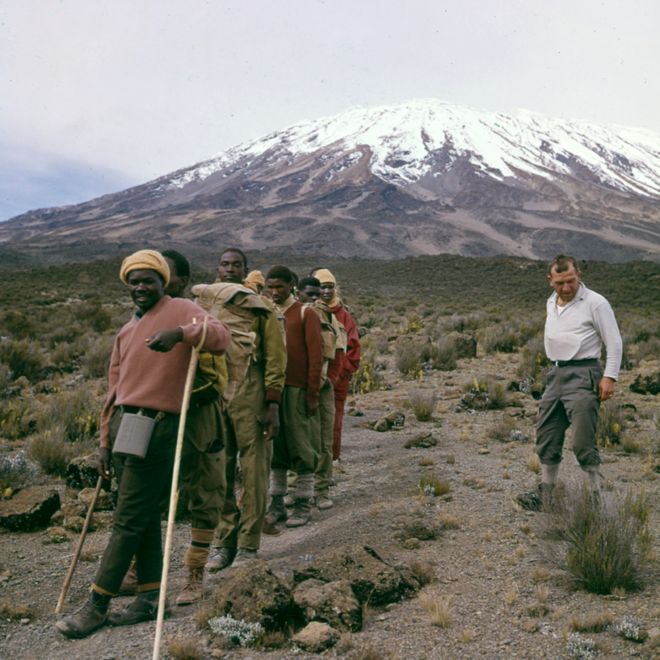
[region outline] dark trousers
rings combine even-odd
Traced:
[[[600,464],[601,460],[596,444],[595,438],[599,412],[598,383],[602,377],[602,370],[600,366],[568,366],[551,368],[548,374],[546,388],[540,403],[536,434],[536,450],[542,464],[555,465],[561,461],[565,432],[571,424],[573,431],[573,451],[580,465],[586,467]]]
[[[138,592],[159,589],[162,569],[161,526],[160,504],[163,491],[170,485],[179,416],[169,414],[155,425],[147,454],[144,459],[132,456],[113,456],[113,461],[119,480],[118,498],[111,536],[104,552],[93,587],[95,591],[109,595],[116,595],[133,557],[137,559]],[[117,408],[111,419],[110,436],[113,440],[122,416]]]

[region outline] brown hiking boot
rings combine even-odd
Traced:
[[[320,510],[326,510],[332,508],[334,504],[333,500],[329,496],[327,492],[325,493],[321,493],[315,497],[315,503],[316,507]]]
[[[286,527],[291,528],[298,527],[306,525],[310,521],[311,515],[311,506],[309,498],[296,498],[293,509],[286,522]]]
[[[55,623],[55,627],[65,636],[69,638],[79,639],[86,637],[104,625],[108,620],[107,607],[103,608],[95,605],[90,595],[81,608],[71,615],[63,617]]]
[[[141,622],[154,620],[157,618],[159,598],[159,590],[152,591],[141,593],[127,606],[121,610],[108,613],[107,621],[110,625],[115,626],[133,625]],[[165,608],[165,618],[169,617],[170,613],[169,607],[166,601]]]
[[[126,573],[118,591],[118,595],[125,596],[135,595],[137,592],[137,570],[135,562],[132,562]]]
[[[206,567],[209,572],[214,573],[224,569],[231,565],[235,557],[237,552],[236,548],[224,547],[220,547],[217,552],[213,554],[207,562]]]
[[[197,601],[202,597],[203,589],[203,585],[204,567],[199,567],[195,568],[189,568],[189,574],[185,585],[179,594],[176,599],[176,606],[182,606],[189,605]]]

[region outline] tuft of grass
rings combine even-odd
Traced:
[[[419,390],[412,393],[409,400],[409,405],[413,412],[417,421],[431,421],[437,401],[437,394],[433,391],[423,391]]]
[[[470,643],[475,639],[476,635],[476,630],[469,628],[467,628],[462,630],[459,636],[459,640],[463,643]]]
[[[433,625],[442,628],[447,628],[451,625],[453,617],[453,612],[452,608],[453,600],[453,596],[449,595],[445,596],[432,596],[429,594],[423,594],[420,598],[420,604],[427,612]]]
[[[509,403],[505,388],[503,384],[489,377],[479,379],[475,378],[464,384],[463,389],[464,394],[461,399],[461,404],[466,408],[474,410],[497,410],[505,408]]]
[[[417,579],[421,586],[425,586],[431,583],[435,578],[435,567],[429,562],[415,560],[415,561],[410,562],[409,567],[412,574]]]
[[[542,584],[550,580],[550,572],[546,568],[542,567],[536,567],[532,573],[532,582],[537,585]]]
[[[527,461],[527,469],[535,474],[539,474],[541,470],[541,465],[540,460],[537,454],[533,453],[528,456]]]
[[[511,441],[511,435],[515,428],[515,422],[512,418],[507,416],[498,421],[489,428],[486,434],[488,438],[501,442],[507,442]]]
[[[566,568],[577,584],[590,592],[603,595],[610,594],[617,588],[629,591],[643,587],[643,576],[651,556],[653,540],[648,527],[650,509],[644,491],[635,496],[630,493],[622,498],[612,494],[602,494],[596,501],[586,485],[576,493],[568,494],[560,503],[556,522],[565,547],[564,563]]]
[[[446,463],[450,465],[454,465],[456,463],[456,459],[454,454],[448,454],[446,457]]]
[[[0,603],[0,618],[7,619],[13,621],[19,621],[23,619],[27,619],[32,620],[35,616],[35,612],[32,606],[14,602],[4,599]]]
[[[459,518],[447,512],[442,512],[439,517],[439,524],[442,529],[459,529],[461,525],[461,522]]]
[[[569,620],[568,625],[570,630],[574,632],[586,632],[597,633],[605,631],[612,623],[614,619],[613,615],[608,612],[591,612],[581,615],[573,615]]]
[[[536,585],[534,592],[537,603],[542,604],[546,603],[550,594],[550,590],[546,583],[540,583]]]
[[[512,583],[503,594],[503,599],[507,606],[511,607],[513,605],[518,601],[519,597],[519,589],[516,583]]]
[[[422,467],[430,467],[434,466],[436,462],[435,459],[429,456],[425,456],[420,459],[418,465]]]
[[[173,639],[168,642],[168,650],[169,656],[175,660],[203,660],[205,656],[205,652],[203,647],[197,638],[192,636],[186,637],[178,637]]]
[[[446,494],[450,492],[451,488],[450,484],[447,481],[441,480],[434,475],[430,474],[426,474],[421,477],[418,485],[421,494],[429,496],[438,497]]]

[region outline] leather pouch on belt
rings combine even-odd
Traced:
[[[134,456],[141,458],[145,458],[149,445],[158,417],[154,418],[139,413],[128,413],[124,412],[120,424],[113,447],[113,453]]]

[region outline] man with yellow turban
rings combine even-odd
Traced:
[[[312,275],[319,280],[321,287],[321,299],[329,308],[341,325],[345,328],[347,335],[347,346],[334,384],[335,404],[335,416],[333,434],[333,460],[339,460],[341,452],[341,438],[343,422],[344,408],[352,375],[359,368],[361,348],[357,326],[350,313],[341,301],[335,277],[329,269],[320,268],[312,271]]]
[[[160,504],[162,493],[170,478],[187,371],[192,349],[202,341],[202,350],[220,354],[230,345],[231,334],[224,324],[211,316],[190,300],[169,297],[164,291],[170,279],[169,265],[158,251],[142,250],[127,257],[122,263],[120,276],[138,310],[115,337],[108,377],[108,391],[101,417],[99,472],[106,479],[110,478],[111,447],[114,452],[112,458],[119,475],[119,490],[112,531],[88,599],[78,611],[57,621],[56,627],[66,637],[82,639],[109,622],[114,625],[127,625],[155,618],[159,599],[162,558],[160,522]],[[138,596],[125,610],[108,613],[110,601],[116,595],[133,556],[137,558]],[[136,445],[138,419],[143,426],[151,427],[150,432],[141,436],[140,450]],[[123,434],[132,422],[131,433]]]

